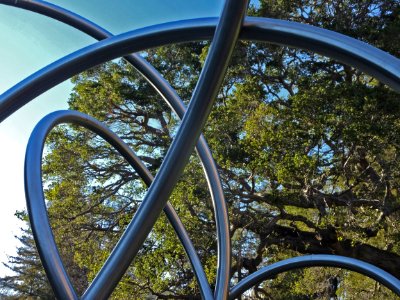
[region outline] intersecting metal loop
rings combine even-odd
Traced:
[[[60,281],[67,285],[63,294],[58,297],[62,298],[79,299],[66,273],[54,239],[47,214],[42,187],[41,170],[41,160],[46,137],[53,127],[59,124],[68,123],[76,124],[84,127],[96,133],[109,143],[123,156],[149,187],[154,179],[152,175],[143,163],[136,155],[128,145],[123,142],[120,138],[103,124],[92,117],[76,111],[68,110],[54,112],[44,117],[36,126],[33,131],[27,147],[27,151],[25,167],[25,180],[27,188],[28,208],[34,218],[32,221],[32,227],[39,234],[35,234],[35,239],[38,249],[41,254],[45,269],[48,270],[48,276],[53,286],[59,286]],[[168,202],[163,209],[182,243],[190,260],[198,281],[203,298],[212,298],[212,293],[205,274],[193,245],[183,225],[175,211]]]
[[[244,18],[247,1],[226,1],[221,18],[210,18],[186,20],[157,25],[114,36],[108,31],[80,16],[55,5],[42,1],[28,1],[0,0],[0,4],[5,4],[37,12],[72,26],[99,40],[106,39],[77,51],[53,63],[27,78],[0,96],[0,121],[5,119],[28,102],[59,83],[89,68],[112,59],[123,56],[149,81],[183,121],[160,169],[142,204],[126,231],[99,274],[84,295],[83,299],[104,299],[110,295],[136,254],[160,213],[164,209],[186,251],[197,279],[203,299],[233,299],[249,288],[274,275],[291,269],[315,266],[327,266],[342,267],[362,273],[379,281],[400,295],[400,281],[383,270],[359,260],[332,255],[309,255],[286,260],[263,268],[244,279],[229,291],[231,253],[227,210],[217,169],[204,137],[200,135],[222,80],[237,37],[244,39],[261,41],[302,48],[323,54],[353,66],[375,77],[400,92],[400,61],[391,55],[364,43],[334,32],[298,23],[262,18]],[[47,215],[43,197],[40,162],[44,141],[49,131],[57,124],[67,122],[77,123],[92,130],[107,140],[125,157],[148,185],[154,180],[144,165],[127,145],[101,123],[88,116],[72,111],[62,111],[49,114],[35,127],[28,145],[25,166],[25,177],[28,208],[34,236],[48,277],[57,296],[61,299],[79,299],[66,273],[54,241]],[[196,143],[198,153],[202,161],[212,196],[216,219],[218,240],[218,266],[216,287],[213,295],[195,250],[179,218],[167,200]],[[138,55],[129,53],[173,43],[213,38],[212,46],[187,111],[179,96],[154,68]]]

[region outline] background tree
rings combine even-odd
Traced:
[[[0,279],[0,299],[54,299],[54,295],[46,276],[37,251],[34,242],[33,236],[31,231],[27,229],[22,229],[20,236],[16,237],[22,245],[17,250],[16,255],[8,257],[9,262],[4,265],[13,271],[13,275],[5,276]],[[27,217],[25,213],[19,212],[15,215],[22,220],[27,222]]]
[[[306,51],[261,43],[241,42],[237,48],[226,78],[204,132],[219,168],[229,209],[233,247],[232,284],[265,265],[292,256],[311,253],[336,254],[362,259],[400,277],[399,220],[399,113],[398,95],[374,79],[344,64]],[[49,136],[43,167],[49,213],[58,243],[78,292],[82,293],[102,265],[143,199],[146,188],[135,172],[122,160],[108,144],[84,129],[72,126],[60,126]],[[130,145],[155,175],[180,123],[150,86],[124,60],[99,66],[74,77],[75,89],[69,100],[70,108],[85,112],[104,122]],[[341,32],[372,44],[399,57],[400,1],[294,1],[261,1],[251,8],[249,14],[297,21]],[[161,298],[191,299],[199,297],[199,292],[185,255],[165,217],[161,217],[113,295],[115,299],[142,298],[151,295]],[[388,299],[396,297],[378,284],[354,273],[338,269],[312,268],[287,273],[261,284],[244,295],[242,299],[294,299],[339,298]],[[197,249],[211,283],[215,282],[216,254],[215,224],[207,186],[197,157],[193,155],[170,199],[182,219]],[[146,52],[146,57],[188,102],[210,44],[204,42],[164,47]]]

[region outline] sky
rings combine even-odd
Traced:
[[[20,9],[0,4],[0,95],[4,92],[28,76],[60,58],[83,47],[92,44],[95,40],[68,26],[44,16]],[[18,242],[13,236],[19,234],[19,228],[24,225],[14,215],[16,211],[26,209],[23,178],[23,166],[25,151],[29,136],[37,122],[47,114],[53,111],[67,108],[67,101],[73,85],[67,80],[50,90],[23,107],[0,124],[0,262],[7,262],[7,255],[15,255]],[[140,1],[136,0],[120,0],[116,1],[96,0],[75,1],[65,0],[48,1],[77,13],[107,29],[114,34],[159,23],[189,18],[219,16],[223,4],[223,0],[171,0],[167,1],[153,0]],[[1,264],[0,269],[0,277],[11,272]]]

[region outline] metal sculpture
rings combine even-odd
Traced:
[[[213,105],[213,101],[219,88],[237,38],[261,41],[311,50],[338,60],[357,68],[373,76],[400,92],[400,61],[391,55],[364,43],[334,32],[302,24],[279,20],[245,17],[247,1],[227,0],[220,18],[193,19],[162,24],[114,36],[106,30],[84,18],[55,5],[42,1],[28,1],[0,0],[0,4],[9,5],[39,13],[69,25],[101,41],[73,53],[51,64],[20,82],[0,96],[0,121],[4,120],[14,112],[37,96],[74,75],[98,64],[123,56],[147,79],[183,121],[155,179],[135,154],[122,140],[102,124],[94,119],[81,113],[72,111],[59,111],[48,115],[40,121],[33,131],[27,147],[25,166],[25,180],[27,204],[34,237],[48,278],[57,297],[61,299],[79,299],[62,263],[50,226],[44,201],[41,176],[41,159],[45,138],[53,127],[61,123],[73,123],[86,127],[104,138],[128,161],[148,185],[152,184],[140,207],[115,248],[98,275],[84,294],[81,299],[105,299],[110,295],[132,261],[163,209],[182,243],[190,261],[204,299],[233,299],[261,281],[288,270],[314,266],[330,266],[344,268],[362,273],[382,283],[400,296],[400,280],[376,267],[356,259],[332,255],[309,255],[289,259],[264,267],[240,281],[237,285],[229,289],[231,253],[227,209],[216,165],[201,131]],[[215,292],[212,292],[199,259],[182,223],[173,208],[167,201],[195,145],[203,165],[211,193],[216,218],[218,241],[218,267]],[[129,53],[173,43],[213,38],[212,46],[187,110],[177,94],[155,69],[138,55]]]

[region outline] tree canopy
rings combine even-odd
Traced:
[[[233,255],[231,275],[232,284],[268,264],[293,256],[308,254],[338,254],[363,260],[379,267],[400,278],[400,164],[398,157],[400,144],[400,103],[397,94],[375,79],[340,62],[303,50],[255,42],[239,42],[214,108],[203,132],[217,162],[229,210]],[[134,171],[107,143],[83,128],[63,125],[56,128],[49,136],[43,161],[43,173],[49,216],[65,264],[78,292],[82,294],[101,267],[139,206],[147,188]],[[69,107],[93,116],[106,124],[132,147],[154,175],[157,171],[180,123],[178,119],[151,86],[123,59],[98,66],[73,78],[74,88],[69,100]],[[326,28],[360,39],[400,58],[400,1],[370,0],[313,1],[307,0],[262,0],[248,10],[251,15],[284,19]],[[196,299],[201,296],[184,250],[163,214],[112,296],[116,299],[144,298],[152,296],[158,299]],[[311,268],[284,273],[259,285],[244,295],[242,299],[396,299],[395,295],[379,284],[361,275],[341,269],[325,268]],[[217,248],[214,217],[207,184],[198,157],[193,155],[170,199],[193,241],[211,285],[215,282]],[[168,46],[147,51],[144,56],[171,84],[187,104],[209,47],[208,41]],[[0,286],[6,297],[26,297],[53,298],[43,275],[29,229],[19,238],[22,244],[16,257],[11,257],[8,265],[17,275],[1,279]]]

